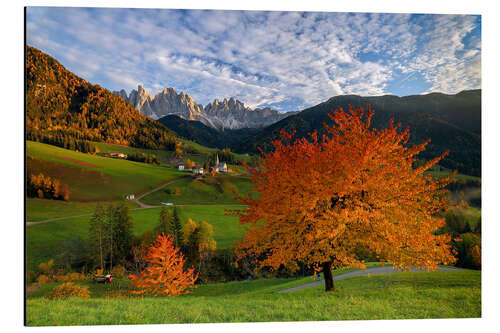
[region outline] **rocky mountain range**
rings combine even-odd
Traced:
[[[125,90],[117,91],[113,92],[127,101],[136,109],[148,117],[156,120],[168,115],[176,115],[186,120],[194,120],[199,121],[208,126],[218,130],[230,129],[253,128],[259,128],[268,126],[289,116],[297,112],[281,113],[270,108],[259,108],[253,109],[244,105],[244,103],[232,97],[221,101],[217,99],[205,106],[196,103],[192,97],[182,92],[178,93],[171,87],[166,88],[161,92],[153,96],[149,93],[140,85],[137,90],[133,89],[128,96]]]

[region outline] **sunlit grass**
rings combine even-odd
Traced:
[[[74,299],[53,301],[40,298],[27,300],[27,325],[43,325],[131,324],[180,323],[286,321],[355,320],[390,319],[447,318],[475,318],[481,316],[481,271],[451,271],[449,272],[409,272],[385,274],[350,278],[336,281],[337,292],[324,293],[321,285],[285,294],[278,294],[274,292],[310,281],[310,278],[294,279],[274,279],[200,286],[192,295],[169,298],[162,297],[154,298],[105,299],[101,298],[88,300]]]

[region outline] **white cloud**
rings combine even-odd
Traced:
[[[214,11],[200,11],[103,9],[91,11],[77,8],[28,8],[28,42],[51,53],[77,74],[113,90],[124,88],[129,90],[141,82],[154,93],[167,86],[186,91],[199,103],[206,104],[214,99],[234,96],[252,106],[289,103],[299,106],[312,106],[338,94],[378,95],[391,92],[386,90],[396,73],[410,74],[418,72],[430,85],[429,91],[457,92],[462,89],[480,87],[480,39],[473,35],[466,46],[464,40],[477,24],[474,16],[383,14]]]

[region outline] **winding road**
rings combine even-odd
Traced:
[[[157,206],[149,205],[145,204],[140,201],[142,198],[150,194],[160,190],[167,186],[171,184],[179,181],[184,179],[186,177],[180,177],[182,178],[177,178],[166,183],[147,192],[140,195],[136,198],[133,200],[142,208],[154,208],[159,207],[161,206]]]
[[[351,277],[360,276],[371,274],[382,274],[387,273],[402,272],[395,269],[391,266],[386,266],[384,267],[379,267],[369,268],[365,270],[358,270],[332,277],[334,281]],[[277,293],[286,293],[315,286],[325,282],[321,279],[320,281],[316,281],[295,287],[277,291]],[[441,271],[459,271],[463,269],[450,267],[439,267],[438,270]],[[411,271],[421,271],[421,270],[413,267],[409,267]]]

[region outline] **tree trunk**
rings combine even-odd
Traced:
[[[102,231],[100,228],[99,233],[99,243],[100,259],[100,267],[102,271],[103,269],[103,254],[102,247],[103,249],[102,240]]]
[[[331,291],[335,291],[333,276],[331,270],[331,262],[326,262],[322,264],[323,270],[323,271],[325,283],[325,290],[326,292]]]

